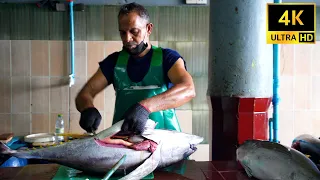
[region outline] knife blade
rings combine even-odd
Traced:
[[[96,136],[97,135],[95,130],[93,128],[91,129],[94,136]]]

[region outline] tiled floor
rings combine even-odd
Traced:
[[[206,178],[206,179],[223,180],[245,180],[250,179],[245,173],[241,166],[237,164],[238,163],[232,161],[228,162],[224,161],[225,162],[196,162],[197,166],[201,169]]]
[[[247,176],[241,166],[237,164],[237,163],[233,161],[213,162],[208,161],[202,162],[189,161],[185,161],[180,164],[177,165],[171,169],[169,170],[172,172],[182,175],[180,178],[173,176],[173,173],[168,173],[156,172],[155,175],[155,179],[184,179],[207,180],[248,180],[252,179]]]

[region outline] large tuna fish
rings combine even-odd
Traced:
[[[311,135],[307,134],[303,134],[298,136],[293,140],[291,147],[297,150],[306,155],[316,164],[317,164],[318,168],[320,168],[320,140],[317,138]]]
[[[258,179],[265,180],[320,180],[320,173],[318,169],[314,163],[303,154],[296,150],[285,146],[280,144],[267,141],[253,140],[248,140],[241,145],[237,150],[237,159],[243,167],[249,177],[254,177]]]
[[[134,144],[129,147],[121,145],[109,144],[111,137],[120,131],[123,121],[118,122],[109,128],[100,132],[94,137],[83,139],[74,140],[63,144],[51,147],[27,151],[25,150],[19,150],[17,151],[8,149],[3,143],[0,147],[1,154],[8,154],[17,157],[31,159],[40,159],[49,161],[73,168],[89,174],[102,175],[106,174],[112,167],[116,163],[126,154],[126,160],[118,169],[126,169],[126,172],[131,172],[122,178],[122,180],[130,180],[141,179],[151,173],[157,168],[162,168],[182,160],[189,156],[197,150],[196,146],[203,141],[203,137],[198,136],[175,131],[150,128],[150,124],[154,128],[154,121],[148,120],[146,127],[148,127],[141,136],[132,136],[129,141]]]

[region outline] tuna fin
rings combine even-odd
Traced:
[[[118,133],[121,129],[121,127],[123,123],[124,120],[121,120],[110,127],[98,133],[95,138],[98,139],[105,139],[105,138],[113,136],[113,135]]]
[[[127,175],[120,179],[118,180],[139,180],[143,178],[154,171],[157,167],[160,161],[160,158],[161,146],[158,146],[156,150],[152,153],[150,157],[144,161],[141,165]],[[161,145],[161,142],[160,143]]]
[[[121,127],[124,121],[125,120],[122,120],[114,124],[110,127],[109,128],[102,131],[97,134],[95,138],[100,139],[104,139],[108,137],[110,137],[120,132],[121,131]],[[154,121],[150,119],[148,119],[145,126],[144,133],[142,134],[150,134],[154,131],[151,130],[154,130],[157,123]]]
[[[100,140],[104,139],[108,137],[110,137],[120,132],[121,132],[121,127],[123,123],[124,120],[122,120],[114,124],[110,127],[109,128],[102,131],[98,133],[95,137],[95,138]],[[148,119],[144,128],[144,130],[143,134],[152,134],[153,130],[156,128],[154,127],[158,124],[156,122],[150,119]]]
[[[246,173],[250,178],[253,177],[252,171],[247,165],[243,164],[242,165]]]
[[[149,134],[153,134],[152,133],[158,123],[150,119],[148,119],[144,128],[143,134],[145,135]]]

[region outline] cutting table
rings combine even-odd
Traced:
[[[198,162],[191,160],[184,160],[179,163],[172,165],[168,171],[163,171],[157,170],[153,172],[154,180],[164,179],[165,180],[186,180],[190,179],[199,180],[204,180],[208,179],[217,180],[250,180],[244,172],[239,166],[236,162],[230,161],[224,162],[208,161]],[[61,166],[57,164],[31,164],[26,166],[20,167],[0,168],[0,175],[1,179],[17,179],[21,180],[26,179],[33,179],[50,180],[56,178],[56,175]],[[72,179],[67,177],[61,178],[60,176],[61,180],[68,179]]]

